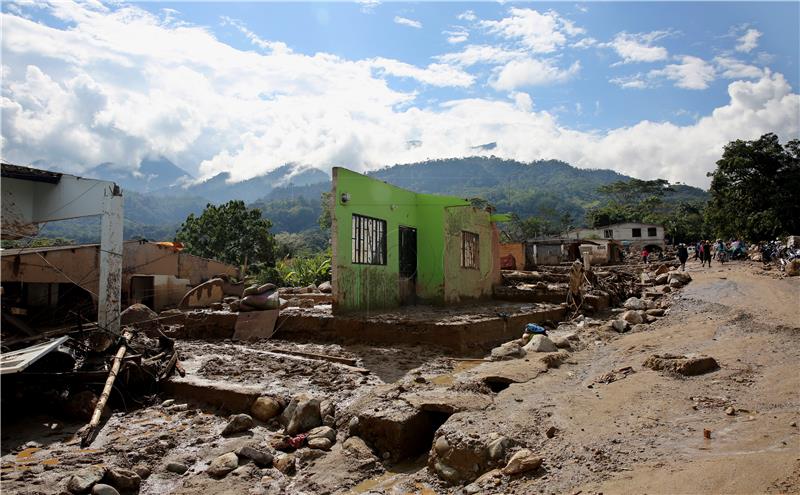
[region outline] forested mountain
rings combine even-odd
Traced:
[[[596,190],[601,186],[631,178],[613,171],[580,169],[563,162],[551,160],[526,163],[492,157],[469,157],[428,161],[387,167],[370,173],[375,178],[417,192],[454,195],[465,198],[481,198],[493,205],[498,211],[515,213],[522,218],[537,215],[553,220],[568,215],[573,225],[583,225],[586,210],[598,205],[605,197]],[[189,213],[199,214],[208,202],[219,203],[232,199],[242,199],[254,207],[258,207],[273,224],[272,232],[300,232],[316,228],[321,209],[320,194],[332,188],[325,172],[313,169],[304,169],[298,173],[290,164],[266,174],[240,183],[230,184],[221,176],[188,188],[173,187],[142,194],[129,190],[125,191],[125,238],[139,236],[155,239],[171,239],[176,229]],[[93,242],[99,238],[99,223],[85,219],[51,224],[45,228],[44,235],[74,239],[78,242]],[[707,193],[700,189],[683,185],[673,185],[674,192],[669,192],[662,198],[667,205],[688,201],[706,201]]]

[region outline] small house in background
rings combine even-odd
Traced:
[[[3,306],[32,325],[69,320],[70,312],[79,313],[91,321],[97,308],[98,280],[101,250],[98,244],[5,249],[0,252],[2,263]],[[181,252],[180,247],[173,244],[131,240],[123,243],[121,296],[123,306],[141,302],[156,311],[177,306],[188,289],[218,275],[238,276],[238,267]]]
[[[473,206],[468,201],[454,197],[415,193],[343,168],[334,168],[332,172],[333,187],[332,250],[333,260],[332,267],[333,309],[337,312],[380,309],[420,303],[445,304],[492,297],[494,286],[500,283],[499,233],[494,222],[505,218]]]
[[[619,241],[623,247],[635,252],[639,251],[646,247],[651,251],[662,251],[666,248],[664,230],[663,225],[627,222],[596,228],[584,228],[572,230],[567,234],[567,238],[579,240],[589,239],[594,241],[607,240]]]
[[[580,258],[581,254],[579,248],[582,242],[574,239],[556,238],[539,238],[535,239],[531,239],[525,242],[525,247],[526,267],[532,268],[538,265],[557,265],[563,263],[568,263]]]

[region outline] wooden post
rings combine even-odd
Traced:
[[[113,360],[113,363],[103,390],[94,411],[90,422],[83,433],[81,442],[82,448],[90,445],[96,435],[103,410],[108,400],[121,364],[127,349],[127,344],[132,335],[131,331],[128,330],[123,333],[123,342],[120,346]]]

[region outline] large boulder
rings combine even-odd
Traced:
[[[146,305],[140,303],[136,303],[125,309],[120,315],[120,324],[124,327],[132,327],[142,331],[149,335],[157,332],[159,328],[158,314]]]
[[[493,349],[492,349],[490,357],[493,361],[514,359],[523,357],[526,355],[526,351],[521,347],[518,341],[511,341],[503,344]]]
[[[260,421],[265,422],[279,415],[282,407],[282,405],[280,401],[271,397],[260,397],[256,399],[251,407],[251,415]]]
[[[528,343],[523,347],[524,351],[529,352],[557,352],[557,347],[547,336],[543,335],[534,335]]]
[[[277,290],[272,290],[266,292],[247,295],[241,300],[240,309],[244,309],[253,308],[259,310],[279,309],[280,305],[280,299]]]
[[[306,394],[300,394],[293,398],[280,417],[281,423],[285,425],[287,434],[292,435],[308,431],[322,425],[322,419],[320,409],[320,400],[312,397]]]

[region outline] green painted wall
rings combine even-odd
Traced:
[[[486,298],[492,295],[494,286],[500,283],[499,237],[499,233],[490,220],[490,214],[484,210],[468,206],[445,207],[444,223],[445,243],[444,299],[446,303],[457,303],[472,299]],[[478,234],[478,268],[461,268],[462,230]]]
[[[398,306],[400,302],[399,285],[399,226],[407,226],[417,228],[417,295],[421,302],[443,302],[445,298],[445,207],[470,205],[461,198],[414,193],[342,168],[333,168],[334,200],[332,232],[333,238],[333,286],[336,311],[368,310]],[[352,214],[359,214],[387,221],[387,265],[361,265],[352,263]],[[345,193],[350,197],[346,203],[342,202],[342,197]],[[484,220],[488,224],[488,214]]]

